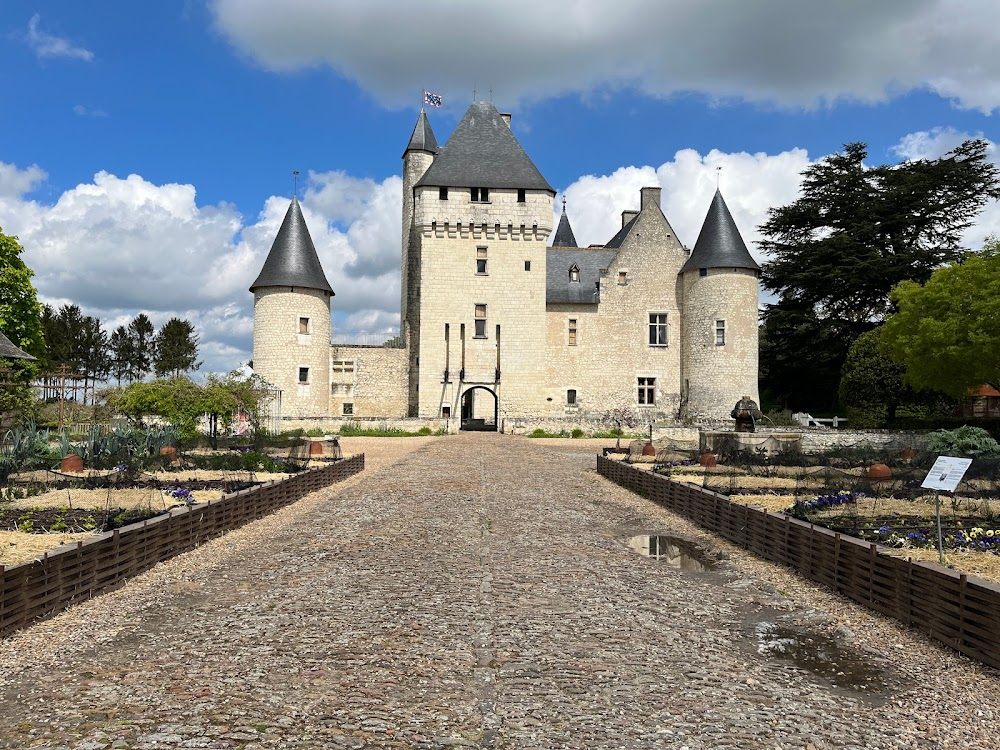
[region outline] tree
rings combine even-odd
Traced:
[[[0,227],[0,329],[14,345],[26,353],[43,361],[46,354],[42,317],[42,309],[31,281],[33,273],[20,257],[23,250],[16,237],[3,234]],[[4,371],[0,376],[4,383],[0,391],[0,419],[5,414],[14,414],[21,420],[32,411],[34,403],[31,385],[41,370],[41,361],[20,359],[0,360],[0,370]]]
[[[198,369],[201,363],[197,362],[198,348],[198,337],[194,331],[194,327],[189,321],[174,317],[164,324],[158,333],[154,343],[155,355],[154,366],[157,377],[162,377],[169,374],[176,378],[183,373]]]
[[[892,299],[899,310],[885,322],[882,345],[893,359],[906,365],[906,381],[916,389],[936,389],[958,398],[968,396],[968,390],[986,384],[1000,389],[1000,241],[991,237],[982,253],[968,253],[963,261],[938,269],[924,285],[909,281],[900,283],[892,292]]]
[[[130,378],[131,370],[131,362],[135,359],[133,339],[124,325],[116,327],[111,336],[109,342],[111,365],[111,372],[116,378],[119,386],[122,380]]]
[[[971,139],[939,159],[910,161],[898,165],[866,166],[867,147],[860,143],[848,143],[842,152],[828,157],[804,170],[800,198],[790,205],[771,209],[762,230],[761,247],[771,258],[762,268],[762,286],[778,295],[778,302],[765,309],[766,346],[761,349],[761,363],[788,355],[812,364],[817,383],[836,383],[852,341],[881,323],[891,311],[889,294],[895,285],[904,280],[926,281],[937,266],[962,258],[961,235],[990,198],[1000,197],[997,168],[987,160],[987,142]],[[789,382],[765,382],[764,386],[800,407],[808,405],[802,393],[789,393]],[[800,384],[806,379],[794,368],[786,374]]]
[[[853,412],[849,414],[851,426],[883,427],[885,421],[894,419],[900,402],[909,394],[904,381],[905,367],[895,362],[880,350],[880,342],[882,331],[881,327],[867,332],[858,337],[850,347],[840,380],[840,401]],[[859,419],[861,415],[868,417],[872,424],[861,424]]]
[[[133,381],[140,380],[152,371],[155,357],[155,330],[151,321],[144,313],[139,313],[129,325],[128,332],[132,341],[131,356],[129,363],[129,378]]]

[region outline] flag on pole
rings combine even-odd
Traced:
[[[443,100],[441,96],[424,90],[424,103],[436,107],[441,107]]]

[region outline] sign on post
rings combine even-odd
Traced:
[[[943,456],[939,456],[922,483],[920,487],[946,492],[954,492],[972,462],[972,459]]]

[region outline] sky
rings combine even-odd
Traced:
[[[474,97],[513,114],[512,131],[566,206],[579,245],[606,242],[619,227],[621,210],[638,208],[640,187],[662,185],[662,208],[683,243],[693,246],[718,182],[751,252],[768,209],[796,200],[802,170],[850,142],[867,142],[871,165],[937,157],[972,136],[1000,144],[1000,4],[994,0],[844,0],[833,2],[713,0],[508,0],[502,4],[455,0],[0,0],[0,230],[19,237],[41,301],[56,306],[73,302],[112,329],[144,311],[158,326],[175,316],[193,321],[200,339],[201,372],[226,372],[252,356],[252,282],[259,273],[293,193],[293,170],[306,219],[331,286],[334,334],[390,331],[398,328],[402,156],[427,90],[442,95],[444,106],[427,110],[437,140],[443,144]],[[970,249],[1000,230],[1000,206],[990,203],[964,239]]]

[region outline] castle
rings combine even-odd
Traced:
[[[400,336],[388,346],[331,345],[330,305],[334,292],[326,278],[297,201],[294,197],[262,270],[250,289],[254,296],[253,369],[281,391],[283,420],[300,424],[339,418],[404,417],[457,420],[464,429],[487,429],[528,417],[580,421],[620,407],[641,415],[641,422],[723,419],[745,394],[757,400],[759,268],[749,253],[720,192],[716,192],[692,252],[685,250],[660,208],[660,187],[642,187],[638,209],[621,211],[621,229],[602,246],[578,247],[564,206],[553,236],[554,191],[510,130],[510,118],[488,102],[475,101],[441,147],[423,110],[403,154],[403,186]]]

